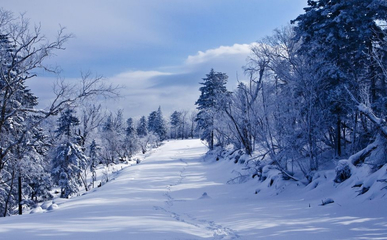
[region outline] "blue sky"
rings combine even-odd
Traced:
[[[89,71],[104,76],[107,81],[124,86],[122,93],[123,97],[118,101],[104,103],[113,110],[124,108],[125,116],[136,117],[147,115],[161,105],[166,116],[174,110],[189,110],[195,108],[194,103],[200,94],[198,90],[200,81],[211,68],[229,74],[229,91],[236,87],[236,75],[240,80],[244,78],[242,67],[249,53],[249,44],[271,34],[273,29],[286,25],[303,12],[307,0],[143,0],[84,0],[80,1],[70,0],[64,1],[50,0],[10,0],[2,3],[2,7],[17,14],[25,12],[31,23],[41,23],[42,32],[50,38],[54,36],[60,25],[66,27],[68,32],[74,34],[74,38],[67,43],[65,51],[56,52],[56,56],[49,59],[48,64],[58,64],[63,70],[61,76],[75,82],[81,71]],[[40,98],[43,103],[49,98],[50,84],[53,80],[53,76],[45,74],[30,82],[31,88]]]

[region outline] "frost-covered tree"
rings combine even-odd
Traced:
[[[138,136],[140,137],[144,137],[148,135],[148,126],[147,121],[145,116],[142,116],[139,121],[137,125],[136,131]]]
[[[58,120],[58,127],[56,131],[57,135],[61,140],[58,145],[54,154],[55,154],[52,161],[52,176],[54,181],[61,189],[61,193],[60,197],[67,198],[79,191],[79,187],[82,183],[81,175],[87,165],[88,160],[80,144],[80,140],[76,135],[76,126],[80,125],[79,119],[75,116],[75,112],[69,105],[61,114]]]
[[[57,137],[63,137],[67,140],[74,140],[76,134],[75,127],[81,124],[79,120],[77,116],[76,118],[75,112],[69,105],[61,114],[57,122],[58,126],[55,132]]]
[[[81,143],[79,144],[83,147],[85,147],[90,144],[90,139],[93,134],[102,124],[103,120],[103,116],[101,113],[101,105],[88,104],[86,103],[81,107],[80,126],[78,130],[77,134],[80,139]]]
[[[151,112],[148,118],[148,130],[158,136],[160,140],[161,141],[165,140],[167,136],[167,130],[166,126],[161,109],[161,107],[159,107],[157,111],[155,111]]]
[[[215,132],[215,116],[219,106],[223,100],[227,92],[226,85],[228,77],[225,73],[217,72],[211,69],[210,73],[205,75],[206,76],[200,84],[203,86],[199,88],[201,93],[198,100],[196,101],[195,105],[197,105],[198,112],[196,120],[198,125],[196,126],[203,131],[202,134],[201,139],[207,141],[211,150],[214,146]]]
[[[195,138],[199,136],[200,135],[196,132],[195,131],[196,127],[196,123],[195,121],[197,114],[197,112],[195,111],[191,111],[188,116],[188,122],[189,132],[188,136],[191,138]]]
[[[126,158],[125,153],[124,145],[125,133],[125,129],[122,110],[118,110],[114,116],[113,113],[109,113],[103,126],[102,131],[103,151],[102,155],[106,164],[115,163]]]
[[[250,93],[255,89],[249,89],[244,83],[240,83],[237,90],[235,92],[232,97],[229,98],[223,109],[229,121],[229,128],[232,129],[233,135],[234,135],[232,143],[237,147],[244,148],[247,154],[251,155],[254,149],[253,132],[252,125],[254,121],[252,121],[252,115],[251,111],[256,99]],[[251,86],[256,84],[250,84]]]
[[[193,123],[191,122],[189,125],[187,114],[188,116],[188,111],[175,111],[171,114],[170,119],[170,124],[171,128],[170,133],[172,138],[178,139],[179,138],[183,139],[188,138],[188,137],[193,135],[193,132],[190,132],[194,130],[189,127],[193,128]],[[197,115],[191,117],[193,122],[195,120],[196,116]]]
[[[25,87],[25,78],[28,77],[28,73],[21,73],[23,70],[22,66],[15,64],[14,62],[20,61],[20,56],[16,53],[17,50],[6,35],[0,35],[0,106],[1,110],[0,115],[0,175],[3,191],[0,191],[0,210],[5,216],[11,213],[9,207],[15,205],[17,200],[15,193],[17,188],[15,178],[21,176],[21,159],[23,159],[23,163],[27,165],[28,159],[28,150],[33,150],[26,145],[28,141],[34,142],[33,135],[37,130],[35,124],[36,122],[30,113],[37,104],[37,98]]]
[[[135,130],[134,122],[132,118],[128,118],[126,122],[127,123],[126,132],[126,136],[129,136],[136,133],[136,128]]]
[[[171,138],[175,139],[180,138],[182,138],[182,113],[178,111],[174,111],[171,115],[170,117],[171,133]]]
[[[126,152],[126,154],[130,159],[140,148],[138,135],[137,137],[136,129],[132,118],[128,118],[127,121],[126,134],[124,142],[124,148]]]
[[[188,123],[188,111],[184,110],[179,112],[181,112],[181,138],[184,139],[188,138],[189,133],[187,132],[189,132]]]
[[[49,175],[50,171],[47,167],[46,157],[48,144],[47,140],[42,141],[45,137],[40,137],[42,124],[50,117],[57,114],[64,109],[66,105],[71,103],[98,95],[108,97],[117,95],[117,88],[102,83],[102,78],[92,78],[88,75],[83,75],[79,85],[71,85],[59,80],[54,89],[54,101],[45,109],[37,109],[37,99],[34,95],[26,86],[28,80],[35,77],[40,68],[58,74],[58,68],[45,65],[45,61],[56,50],[64,49],[63,45],[71,36],[64,33],[64,29],[60,28],[54,41],[48,40],[41,32],[40,26],[31,27],[29,21],[22,15],[16,17],[10,12],[0,9],[0,145],[0,207],[1,215],[5,216],[15,213],[16,199],[19,203],[21,199],[17,197],[15,189],[17,188],[16,183],[22,183],[22,196],[25,203],[30,197],[38,201],[46,197],[50,183]]]
[[[101,161],[100,157],[101,153],[101,148],[94,139],[93,140],[89,147],[89,162],[88,160],[90,171],[92,174],[92,184],[93,188],[95,187],[94,184],[97,178],[97,174],[96,172],[97,166],[100,162]],[[88,176],[85,176],[85,180],[87,177]]]
[[[345,129],[344,125],[348,125],[348,121],[353,121],[347,116],[357,117],[345,96],[344,86],[357,95],[360,89],[366,85],[370,92],[370,99],[371,103],[375,102],[379,97],[377,86],[382,87],[381,92],[386,93],[384,78],[380,78],[381,69],[377,65],[375,59],[371,54],[383,42],[385,32],[378,22],[387,20],[387,5],[385,1],[375,0],[354,0],[350,1],[340,0],[310,0],[304,14],[299,15],[293,22],[297,24],[295,28],[296,33],[296,39],[302,41],[299,53],[308,56],[310,62],[313,66],[315,74],[324,80],[319,87],[324,94],[323,98],[327,108],[335,117],[335,147],[337,155],[342,155],[342,145],[346,141],[342,133]]]
[[[26,86],[26,81],[34,77],[37,69],[43,67],[44,60],[49,56],[52,51],[62,48],[62,44],[70,37],[63,35],[61,30],[56,41],[52,42],[47,41],[40,33],[40,28],[31,29],[28,21],[22,17],[14,17],[12,13],[4,10],[0,9],[0,125],[0,211],[2,216],[13,214],[17,202],[21,200],[17,196],[17,184],[21,182],[24,177],[28,184],[36,180],[34,175],[30,170],[34,169],[34,164],[38,164],[42,163],[42,156],[34,148],[39,148],[41,143],[34,135],[39,131],[38,126],[50,113],[37,111],[35,108],[37,104],[37,99]],[[26,194],[28,186],[26,182],[24,189]],[[22,169],[21,165],[27,169]]]
[[[227,136],[230,142],[237,148],[243,149],[245,153],[252,154],[255,148],[259,150],[257,165],[260,165],[260,169],[266,164],[273,166],[282,173],[285,178],[291,178],[295,167],[301,170],[305,177],[310,181],[314,171],[318,169],[321,156],[324,151],[328,152],[333,147],[328,138],[331,125],[325,110],[326,106],[321,104],[321,90],[319,86],[320,79],[312,73],[309,59],[298,54],[299,44],[294,38],[294,30],[289,26],[281,29],[276,29],[273,35],[266,37],[254,44],[247,64],[244,68],[249,78],[248,83],[240,83],[227,102],[225,110],[229,132]]]

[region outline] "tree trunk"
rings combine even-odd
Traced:
[[[4,212],[3,216],[6,217],[7,215],[8,210],[8,206],[10,199],[13,189],[14,177],[15,177],[15,173],[13,170],[12,175],[10,187],[10,189],[5,203]]]
[[[358,112],[356,111],[354,119],[354,127],[352,139],[351,154],[354,154],[357,148],[356,149],[357,142],[357,138],[358,122]]]
[[[341,156],[342,152],[341,151],[341,121],[339,116],[338,115],[336,130],[336,152],[337,156]]]
[[[19,215],[22,215],[22,179],[20,175],[18,177],[18,194],[19,206],[18,204]]]
[[[211,130],[211,134],[210,139],[211,137],[210,142],[210,150],[213,150],[214,146],[214,130]]]

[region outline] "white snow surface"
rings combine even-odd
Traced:
[[[128,239],[191,239],[368,239],[387,239],[387,206],[385,197],[381,196],[371,200],[357,195],[349,188],[343,188],[329,180],[329,172],[315,181],[314,187],[292,184],[283,189],[286,182],[264,189],[265,182],[260,184],[255,178],[242,183],[228,184],[229,180],[236,177],[238,171],[242,173],[244,165],[225,160],[215,161],[205,157],[207,149],[199,140],[184,140],[180,141],[170,141],[148,154],[140,164],[125,168],[119,171],[113,179],[100,188],[95,188],[81,196],[70,199],[56,199],[39,207],[31,214],[0,218],[0,239]],[[321,206],[322,201],[329,199],[335,202]],[[260,187],[260,192],[255,194]]]

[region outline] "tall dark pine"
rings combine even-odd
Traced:
[[[227,92],[226,85],[228,77],[225,73],[215,72],[214,69],[211,69],[210,73],[206,74],[206,78],[203,78],[203,82],[199,83],[203,86],[199,89],[201,93],[199,98],[196,102],[197,108],[199,111],[196,120],[198,124],[199,129],[203,130],[202,134],[201,139],[207,141],[211,150],[214,146],[214,120],[215,115],[218,110],[220,104],[224,97]]]
[[[90,170],[92,171],[93,175],[99,162],[97,161],[99,160],[98,158],[100,154],[101,147],[97,144],[95,140],[93,139],[92,143],[90,144],[89,149],[90,165]]]
[[[156,117],[157,121],[157,126],[156,131],[158,135],[159,136],[161,141],[165,140],[167,137],[167,127],[165,122],[164,119],[161,109],[161,107],[159,107],[157,111]]]
[[[97,174],[96,170],[100,160],[99,158],[100,156],[101,147],[97,144],[95,140],[93,138],[93,140],[89,147],[89,156],[90,162],[89,164],[90,170],[92,174],[92,180],[93,188],[95,187],[94,184],[97,179]]]
[[[58,122],[58,127],[55,132],[56,132],[58,137],[65,136],[68,138],[72,137],[74,135],[72,131],[73,129],[74,131],[74,127],[79,125],[80,123],[79,119],[75,116],[75,111],[69,107],[62,112],[62,113],[60,117],[57,122]]]
[[[350,89],[352,92],[357,93],[361,85],[367,85],[370,90],[371,101],[374,102],[377,97],[376,87],[378,79],[378,74],[381,70],[373,57],[375,46],[381,45],[385,33],[382,28],[378,25],[376,20],[387,20],[387,5],[386,1],[376,0],[309,0],[308,5],[305,9],[305,13],[297,17],[293,22],[297,24],[295,28],[297,40],[301,40],[300,54],[305,55],[310,58],[310,63],[314,64],[315,74],[324,80],[320,82],[319,88],[325,93],[324,101],[327,107],[336,117],[335,121],[336,123],[336,153],[341,156],[341,144],[342,120],[352,111],[348,105],[347,100],[342,96],[346,94],[343,90],[344,86]]]

